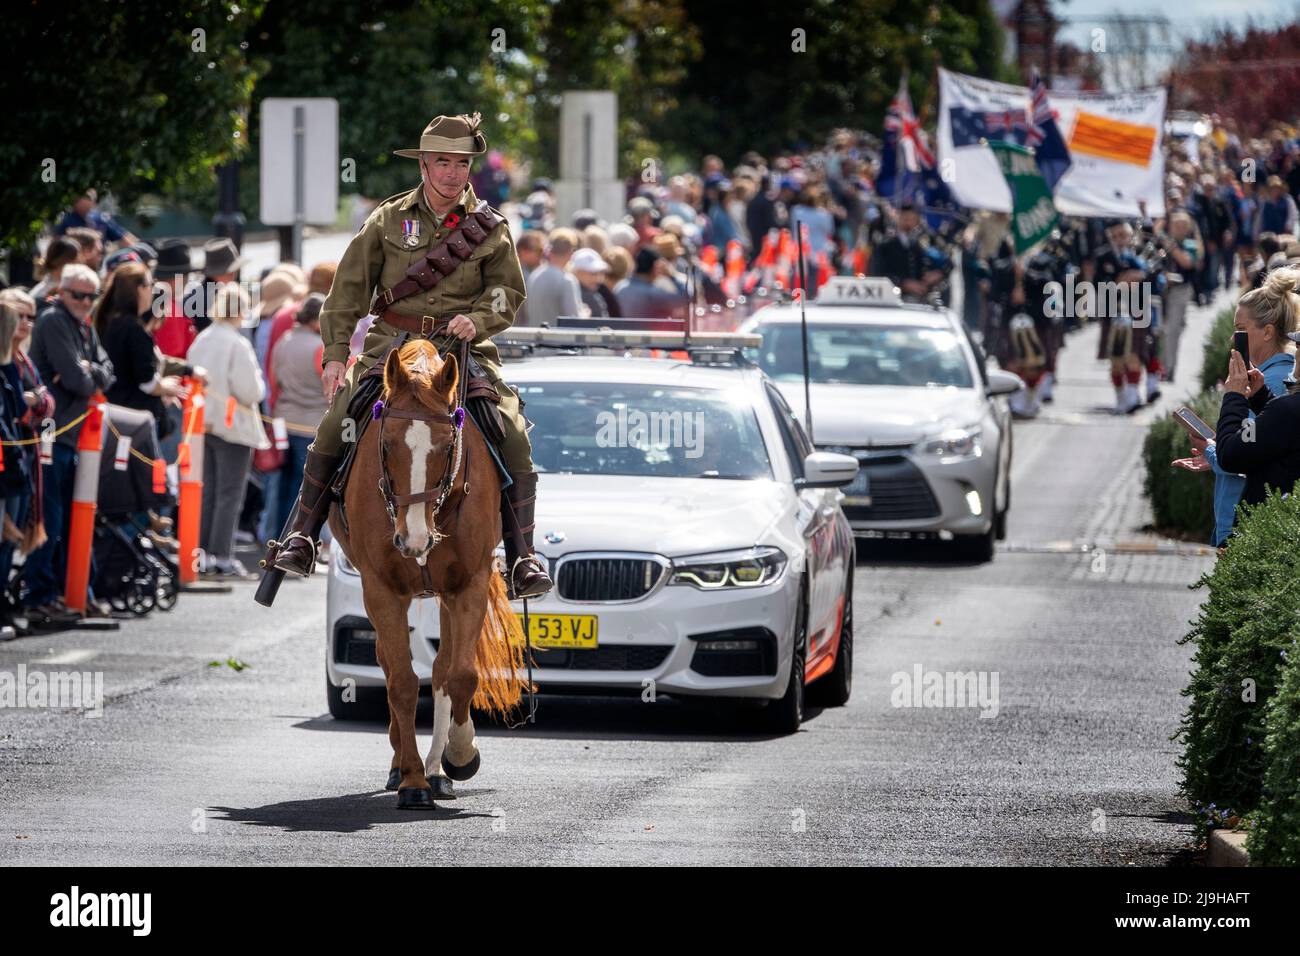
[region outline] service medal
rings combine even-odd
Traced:
[[[402,226],[403,236],[403,242],[406,247],[413,248],[419,244],[420,234],[420,220],[416,219],[412,220],[403,220]]]

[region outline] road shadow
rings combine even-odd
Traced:
[[[285,801],[253,807],[209,807],[210,812],[224,814],[214,819],[251,826],[277,829],[283,832],[322,832],[345,833],[364,831],[387,824],[408,823],[424,818],[432,822],[447,823],[479,817],[491,818],[492,814],[458,809],[455,802],[439,802],[434,811],[406,811],[396,809],[396,794],[381,788],[371,791],[327,797]],[[458,798],[493,793],[492,788],[458,789]]]
[[[487,737],[520,735],[542,739],[573,739],[647,741],[759,742],[781,737],[762,726],[767,716],[762,708],[747,701],[713,701],[705,699],[673,698],[660,694],[654,702],[643,702],[640,697],[608,697],[537,694],[536,723],[512,727],[475,711],[474,718],[476,734]],[[341,721],[327,714],[292,725],[297,729],[336,733],[387,734],[387,721],[370,720]],[[433,717],[431,700],[421,697],[417,712],[417,733],[430,733]],[[819,717],[822,708],[806,704],[804,722],[805,726]],[[526,697],[515,720],[522,719],[529,711]]]
[[[914,538],[910,539],[858,539],[856,545],[858,566],[867,565],[894,567],[957,568],[983,567],[984,562],[974,560],[962,553],[958,542],[935,539]]]
[[[1171,852],[1162,844],[1152,847],[1165,856],[1164,865],[1170,868],[1200,867],[1205,865],[1205,848],[1193,842],[1196,820],[1192,814],[1179,810],[1166,810],[1153,813],[1135,813],[1113,812],[1107,814],[1108,817],[1149,820],[1169,827],[1185,840],[1184,844],[1179,848]]]

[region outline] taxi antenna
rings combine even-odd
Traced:
[[[809,343],[805,304],[807,293],[802,225],[796,217],[794,221],[798,261],[800,315],[801,319],[803,372],[805,397],[805,427],[809,442],[813,444],[813,432],[810,391]]]

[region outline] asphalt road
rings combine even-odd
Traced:
[[[1009,537],[991,565],[953,562],[944,546],[882,543],[860,553],[855,592],[857,643],[854,696],[846,708],[811,711],[801,732],[781,739],[750,733],[744,717],[672,701],[541,699],[538,726],[516,731],[479,726],[483,768],[451,807],[431,815],[398,812],[383,785],[391,754],[384,725],[337,723],[326,714],[323,686],[324,579],[287,583],[272,611],[254,606],[248,584],[227,595],[184,595],[177,611],[127,623],[118,632],[70,632],[0,644],[0,671],[24,664],[103,672],[107,702],[99,719],[51,709],[0,710],[0,861],[6,864],[692,863],[1039,864],[1162,864],[1187,861],[1190,830],[1177,789],[1175,732],[1190,655],[1178,642],[1201,597],[1187,588],[1213,563],[1210,555],[1162,543],[1146,532],[1139,455],[1145,424],[1159,409],[1117,419],[1092,328],[1074,337],[1063,355],[1058,399],[1039,421],[1017,424]],[[998,677],[998,716],[982,718],[977,707],[894,707],[895,676],[919,667],[924,671],[975,671]],[[1191,381],[1209,311],[1194,315],[1178,378]],[[426,745],[432,718],[427,699],[419,714]],[[1189,389],[1166,386],[1165,408]],[[208,665],[234,657],[248,668]]]

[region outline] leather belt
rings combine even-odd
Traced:
[[[447,333],[448,320],[444,320],[438,316],[430,315],[423,315],[419,316],[404,314],[391,309],[387,309],[377,317],[382,321],[400,330],[416,335],[428,337],[435,335],[442,335]]]

